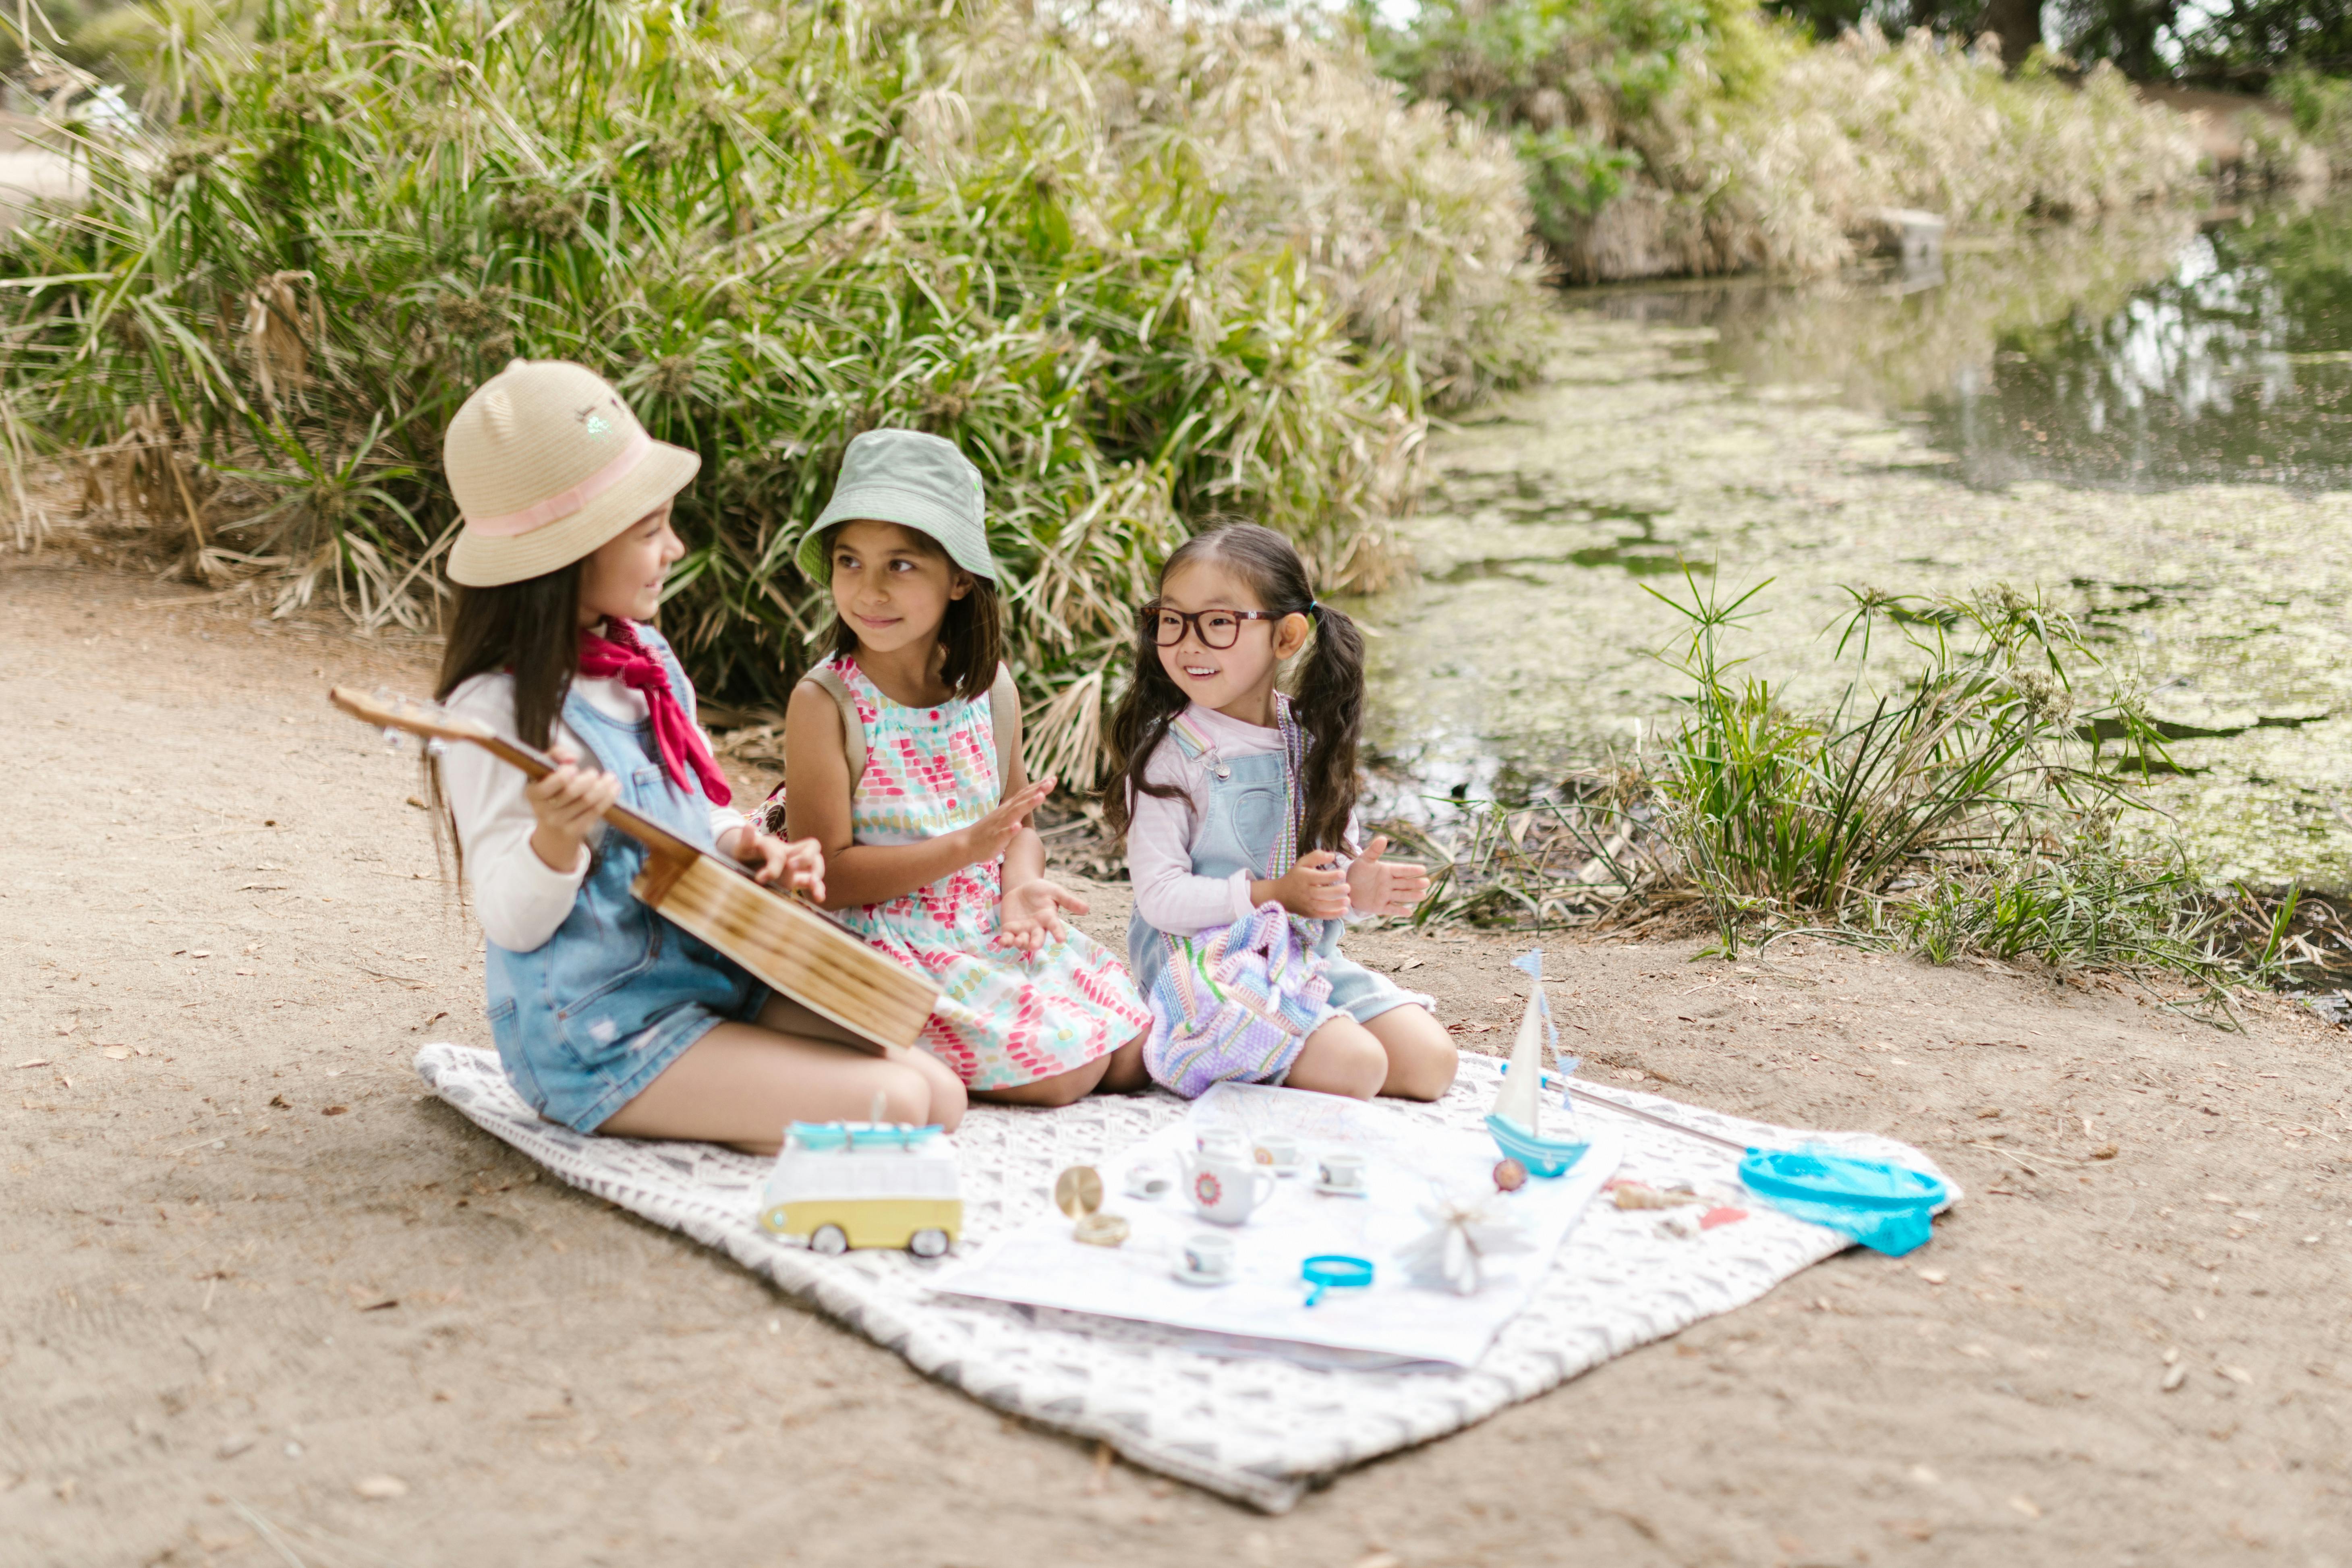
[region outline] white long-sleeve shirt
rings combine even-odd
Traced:
[[[489,941],[512,952],[530,952],[546,942],[569,914],[590,864],[589,847],[583,846],[577,864],[567,871],[548,868],[530,844],[537,824],[525,795],[526,776],[477,746],[453,743],[440,757],[443,785],[454,818],[478,916]],[[507,738],[518,739],[511,676],[499,672],[474,677],[455,689],[445,705],[454,712],[482,722]],[[577,679],[571,689],[603,714],[626,725],[646,723],[650,711],[643,696],[616,679]],[[553,735],[557,746],[569,746],[587,763],[602,764],[603,760],[558,719]],[[713,805],[709,818],[714,838],[745,824],[745,816],[730,807]]]
[[[1256,875],[1246,867],[1223,879],[1193,874],[1192,845],[1206,821],[1213,763],[1281,751],[1280,731],[1250,724],[1194,703],[1186,709],[1183,719],[1210,741],[1213,752],[1188,758],[1173,738],[1163,740],[1146,766],[1148,783],[1174,785],[1184,793],[1177,799],[1138,793],[1132,800],[1126,854],[1138,912],[1151,927],[1181,937],[1225,925],[1252,913],[1251,885]]]

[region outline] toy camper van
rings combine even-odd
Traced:
[[[834,1256],[851,1248],[904,1248],[921,1258],[939,1257],[959,1237],[962,1216],[955,1154],[939,1127],[877,1122],[792,1123],[765,1187],[761,1218],[764,1228],[783,1237],[803,1238],[814,1251]]]

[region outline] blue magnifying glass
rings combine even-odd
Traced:
[[[1309,1308],[1318,1305],[1328,1289],[1366,1289],[1373,1282],[1374,1268],[1370,1260],[1348,1255],[1318,1255],[1306,1258],[1301,1264],[1301,1279],[1310,1289],[1304,1305]]]

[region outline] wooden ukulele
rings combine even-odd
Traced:
[[[783,895],[758,883],[740,867],[694,846],[615,802],[603,818],[640,842],[647,851],[645,867],[630,886],[633,894],[665,918],[729,956],[774,989],[877,1047],[912,1047],[941,993],[937,985],[873,948],[805,900]],[[335,707],[373,727],[478,745],[537,781],[558,766],[547,754],[432,703],[336,686],[329,693]]]

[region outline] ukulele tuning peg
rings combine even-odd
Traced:
[[[386,725],[383,731],[386,751],[396,752],[401,749],[402,732],[396,728]]]
[[[426,740],[424,746],[424,752],[427,756],[437,759],[445,754],[448,749],[447,742],[440,738],[436,737]]]

